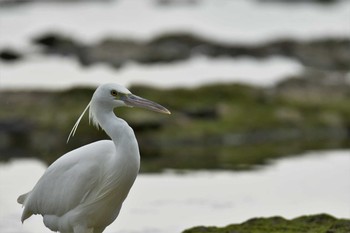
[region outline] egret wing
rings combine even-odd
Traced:
[[[89,144],[72,151],[64,155],[57,160],[49,167],[30,193],[26,196],[26,200],[24,201],[25,209],[22,216],[22,222],[24,220],[32,214],[52,215],[61,216],[73,209],[84,201],[92,193],[98,192],[98,185],[103,166],[108,159],[114,152],[115,148],[113,142],[108,140],[104,140]]]

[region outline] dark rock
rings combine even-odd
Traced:
[[[84,55],[86,60],[88,60],[91,64],[100,62],[109,64],[117,68],[121,67],[126,62],[132,60],[136,61],[140,61],[145,60],[145,56],[149,53],[149,49],[143,44],[135,41],[121,40],[117,40],[107,39],[93,46],[86,47],[84,54],[79,55]],[[79,58],[82,60],[82,57]]]
[[[159,130],[163,127],[163,123],[159,121],[145,121],[141,122],[131,122],[129,123],[135,132],[143,132],[150,131]]]
[[[195,5],[199,3],[199,0],[156,0],[156,3],[161,6],[170,6],[187,5],[185,6],[191,5]]]
[[[321,40],[304,43],[299,43],[295,46],[293,51],[291,51],[291,55],[302,63],[306,66],[318,68],[322,70],[341,70],[346,71],[350,69],[350,40],[330,39]]]
[[[24,119],[7,119],[9,120],[4,120],[0,121],[0,133],[20,134],[26,134],[33,130],[33,124],[29,122],[28,122]]]
[[[350,84],[348,81],[347,73],[343,72],[336,72],[331,75],[327,72],[324,71],[308,70],[300,76],[290,78],[282,81],[275,86],[274,91],[277,95],[283,98],[291,100],[303,101],[317,103],[324,103],[325,101],[332,102],[336,102],[350,96]]]
[[[207,108],[194,109],[192,108],[187,110],[183,110],[183,113],[187,116],[194,119],[200,119],[215,120],[219,117],[219,113],[217,109],[215,108],[205,107]]]
[[[74,40],[66,36],[63,36],[56,33],[49,33],[42,36],[37,37],[33,39],[33,43],[40,46],[44,48],[44,53],[63,55],[70,55],[77,56],[77,57],[82,53],[81,50],[85,47],[81,44],[80,44]]]
[[[82,2],[100,1],[111,1],[109,0],[1,0],[0,2],[0,6],[15,6],[24,4],[28,4],[38,2],[63,2],[67,3]]]
[[[346,39],[321,39],[307,42],[285,39],[255,46],[238,44],[223,44],[204,39],[194,35],[184,33],[170,34],[166,34],[155,38],[148,42],[114,39],[110,38],[93,45],[83,45],[68,37],[59,35],[54,33],[50,33],[34,39],[34,43],[43,47],[45,52],[62,55],[71,55],[77,57],[81,64],[88,65],[101,62],[109,64],[116,68],[123,66],[127,61],[135,61],[141,63],[152,63],[169,62],[187,59],[192,56],[200,54],[211,57],[226,56],[232,57],[247,56],[262,58],[276,55],[290,57],[298,60],[307,67],[325,70],[337,70],[346,71],[350,69],[350,40]]]
[[[260,0],[258,1],[264,2],[268,2],[275,3],[273,2],[284,3],[319,3],[324,4],[335,3],[339,1],[340,0]]]
[[[0,155],[1,159],[7,159],[13,157],[22,157],[26,155],[25,151],[29,149],[30,145],[30,138],[32,133],[34,129],[34,124],[24,119],[9,119],[5,120],[0,120]]]
[[[0,59],[6,62],[12,62],[17,61],[23,58],[23,56],[18,52],[14,50],[10,49],[5,49],[1,51],[0,52]]]

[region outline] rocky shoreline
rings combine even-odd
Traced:
[[[80,61],[82,66],[88,66],[98,63],[108,64],[117,69],[130,61],[149,64],[156,63],[169,63],[190,58],[197,55],[212,57],[241,57],[266,58],[272,56],[288,57],[299,61],[305,68],[298,76],[289,77],[272,87],[260,87],[238,84],[216,84],[189,89],[175,88],[165,90],[144,86],[134,86],[130,87],[134,93],[167,106],[173,113],[170,118],[143,111],[132,110],[132,114],[127,110],[120,110],[119,115],[127,120],[136,132],[143,158],[143,172],[155,172],[166,168],[195,169],[251,169],[259,165],[267,163],[272,159],[312,150],[335,148],[348,148],[350,135],[350,110],[348,106],[350,95],[349,73],[350,69],[350,40],[329,38],[306,41],[299,41],[291,39],[278,40],[257,45],[222,44],[189,34],[179,33],[162,35],[149,41],[139,41],[127,39],[107,38],[95,44],[83,44],[70,37],[54,33],[47,33],[33,38],[33,46],[37,47],[30,53],[25,53],[9,48],[0,50],[1,62],[25,62],[31,55],[72,57]],[[77,88],[69,90],[55,92],[41,91],[0,91],[0,158],[4,160],[14,157],[38,157],[49,164],[65,152],[92,141],[104,138],[105,134],[83,123],[76,136],[69,144],[65,143],[67,135],[82,110],[89,101],[93,92],[91,88]]]
[[[168,107],[174,113],[169,117],[142,110],[132,109],[118,110],[118,115],[128,121],[135,131],[139,142],[143,160],[143,172],[155,172],[166,168],[183,169],[250,169],[280,157],[296,154],[309,150],[336,148],[348,148],[350,135],[350,110],[348,106],[350,95],[350,86],[345,78],[339,78],[336,83],[333,77],[312,72],[303,77],[293,77],[270,88],[263,88],[238,84],[219,84],[190,89],[177,88],[164,90],[143,86],[130,86],[132,92]],[[49,163],[67,151],[96,140],[106,138],[104,133],[93,128],[84,120],[77,132],[76,136],[66,145],[67,135],[82,110],[89,101],[93,92],[91,88],[76,88],[71,90],[54,92],[42,91],[1,91],[0,96],[0,142],[1,159],[5,160],[14,157],[37,157]]]
[[[289,220],[287,220],[281,217],[257,218],[254,218],[240,224],[234,224],[224,227],[208,227],[202,226],[196,227],[183,231],[183,233],[229,233],[275,233],[342,233],[346,233],[350,232],[350,219],[338,219],[326,214],[319,214],[317,215],[303,216]]]
[[[231,44],[222,44],[202,38],[192,34],[183,33],[165,34],[148,41],[140,41],[129,39],[107,38],[95,44],[84,44],[70,37],[56,33],[48,33],[43,35],[38,36],[33,39],[33,44],[39,47],[42,54],[51,55],[67,56],[76,58],[82,66],[89,66],[98,63],[104,63],[116,68],[120,68],[130,61],[147,64],[158,63],[165,63],[184,60],[188,59],[193,56],[200,55],[211,57],[245,57],[264,58],[272,56],[281,56],[295,59],[308,68],[316,69],[335,72],[347,72],[350,68],[350,39],[329,38],[317,39],[309,41],[301,41],[290,39],[281,39],[258,45]],[[0,60],[11,62],[25,58],[27,54],[23,54],[15,48],[3,48],[0,52]]]

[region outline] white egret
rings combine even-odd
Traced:
[[[123,202],[127,196],[139,171],[140,161],[139,148],[133,130],[124,120],[119,118],[114,114],[113,109],[122,106],[141,107],[162,113],[171,114],[168,110],[160,105],[132,94],[128,89],[116,84],[103,84],[96,89],[90,102],[78,119],[67,140],[74,134],[85,112],[89,109],[89,117],[93,124],[100,127],[109,135],[112,140],[102,140],[81,147],[65,154],[50,165],[46,171],[31,191],[20,196],[17,201],[25,206],[21,217],[22,222],[34,214],[39,214],[43,216],[43,221],[46,227],[53,231],[58,231],[62,233],[100,233],[117,218]]]

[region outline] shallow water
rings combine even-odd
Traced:
[[[170,172],[158,174],[140,174],[129,195],[117,220],[106,229],[107,233],[121,232],[126,233],[144,233],[149,232],[158,233],[180,233],[183,229],[198,225],[226,225],[231,223],[244,221],[251,217],[280,215],[287,218],[291,218],[305,214],[326,213],[339,217],[350,218],[350,183],[348,179],[350,175],[350,151],[336,151],[314,152],[297,157],[282,159],[258,170],[241,172],[215,171],[188,172],[181,174]],[[45,170],[45,166],[39,161],[31,159],[29,160],[17,160],[0,165],[0,204],[1,208],[0,217],[0,231],[6,233],[26,233],[49,232],[43,225],[41,217],[37,216],[31,218],[22,226],[20,222],[21,208],[16,202],[17,196],[29,190]]]
[[[49,31],[56,31],[70,35],[86,42],[96,41],[107,36],[130,37],[140,39],[149,39],[165,32],[182,31],[194,33],[214,40],[231,43],[233,42],[254,43],[289,37],[301,39],[308,39],[328,36],[333,37],[349,37],[350,33],[348,29],[350,1],[340,1],[336,4],[309,4],[305,3],[295,4],[262,4],[254,0],[204,0],[193,6],[180,5],[171,7],[161,7],[156,4],[157,0],[114,0],[116,1],[66,3],[41,1],[33,4],[25,4],[19,7],[0,7],[0,47],[9,46],[22,46],[27,47],[31,38],[41,33]]]
[[[0,7],[0,48],[11,47],[25,53],[34,49],[31,40],[42,33],[55,32],[62,33],[88,43],[92,43],[109,36],[146,40],[170,32],[188,32],[224,43],[232,43],[257,44],[282,38],[308,39],[329,37],[342,38],[350,38],[350,33],[348,29],[350,1],[340,1],[334,4],[314,4],[310,3],[288,4],[268,3],[262,4],[254,0],[203,0],[194,5],[177,5],[168,7],[156,5],[157,0],[114,0],[100,2],[96,1],[68,3],[39,1],[39,2],[12,7]],[[187,61],[176,62],[169,64],[161,64],[149,65],[130,63],[118,70],[102,65],[95,65],[87,69],[80,67],[74,59],[27,55],[23,61],[15,64],[1,63],[0,89],[63,89],[78,85],[96,85],[107,82],[116,82],[127,86],[136,83],[165,87],[183,86],[190,87],[216,82],[240,82],[265,86],[272,85],[284,78],[299,75],[304,67],[296,60],[280,57],[273,57],[266,59],[241,58],[235,59],[222,57],[218,58],[193,57]]]
[[[40,57],[14,64],[0,63],[1,68],[0,89],[60,89],[69,88],[78,85],[89,85],[96,86],[103,83],[112,82],[117,82],[122,85],[127,86],[137,83],[151,85],[164,88],[177,87],[193,87],[205,84],[216,83],[237,82],[262,86],[268,86],[272,85],[288,76],[297,75],[302,72],[303,66],[296,61],[292,59],[277,56],[264,59],[244,58],[220,58],[214,59],[201,56],[197,56],[185,61],[166,64],[144,65],[143,64],[129,63],[121,69],[116,70],[104,65],[96,65],[87,69],[79,65],[75,60],[59,57],[52,57],[48,58]]]

